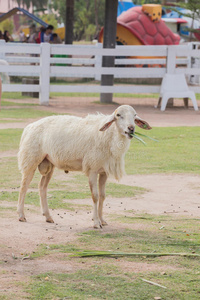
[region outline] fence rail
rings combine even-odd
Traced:
[[[199,43],[195,48],[193,44],[173,46],[118,46],[114,49],[103,49],[101,44],[87,46],[85,45],[54,45],[46,43],[36,44],[4,43],[3,40],[0,44],[0,73],[5,73],[10,76],[29,77],[39,78],[39,84],[13,84],[3,83],[3,91],[10,91],[15,92],[19,91],[28,92],[39,92],[40,104],[48,104],[50,92],[67,92],[124,93],[160,93],[160,85],[127,85],[101,86],[100,83],[101,75],[110,74],[117,78],[162,78],[166,74],[182,74],[186,75],[187,79],[195,78],[196,85],[190,87],[190,89],[196,92],[200,92],[200,86],[199,82],[200,70],[199,64],[200,56]],[[90,84],[56,85],[50,84],[50,77],[63,78],[87,78],[96,79],[95,84]],[[115,56],[115,68],[102,67],[102,56]]]

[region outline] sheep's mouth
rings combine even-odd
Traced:
[[[133,133],[129,132],[126,132],[125,130],[125,134],[128,135],[128,138],[131,139],[133,138]]]

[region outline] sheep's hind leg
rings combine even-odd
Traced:
[[[19,221],[24,222],[26,222],[26,220],[24,212],[24,202],[26,194],[27,191],[30,183],[33,177],[35,170],[34,170],[27,172],[23,174],[22,175],[22,179],[19,194],[18,202],[18,206],[17,211],[19,215]]]
[[[91,172],[89,175],[89,183],[92,196],[94,206],[93,208],[93,212],[94,228],[99,229],[97,228],[102,228],[102,225],[100,220],[98,216],[98,212],[97,208],[98,198],[97,179],[98,174],[96,173]]]
[[[107,177],[106,173],[101,173],[99,176],[99,203],[98,212],[99,218],[101,222],[102,226],[107,225],[107,223],[103,218],[103,203],[105,199],[105,188]]]
[[[43,214],[46,218],[46,222],[53,223],[55,223],[50,215],[50,214],[48,206],[47,197],[47,187],[52,176],[54,170],[54,166],[49,162],[51,164],[51,168],[48,169],[50,170],[49,173],[47,175],[43,175],[41,178],[39,185],[40,201],[42,209]]]

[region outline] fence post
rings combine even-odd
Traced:
[[[100,81],[101,79],[101,74],[96,74],[96,72],[97,70],[102,68],[102,55],[103,54],[99,55],[100,54],[96,55],[95,60],[95,80],[96,80]],[[97,48],[101,49],[103,48],[102,45],[103,47],[102,43],[97,43],[96,46]]]
[[[176,62],[176,52],[174,46],[168,46],[167,57],[167,61],[166,59],[167,64],[167,68],[166,73],[169,74],[175,74]],[[173,107],[174,102],[173,100],[175,99],[171,98],[168,100],[167,107]]]
[[[175,74],[176,62],[176,50],[174,46],[168,46],[167,57],[167,73],[170,74]]]
[[[5,52],[0,52],[0,59],[6,60],[5,59]],[[5,40],[0,40],[0,46],[4,46],[5,44]]]
[[[40,92],[39,99],[40,105],[47,105],[49,104],[49,100],[50,82],[50,55],[51,45],[48,43],[41,43],[40,62]]]

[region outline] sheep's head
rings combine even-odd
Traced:
[[[139,127],[144,129],[147,130],[151,129],[150,125],[139,117],[136,112],[131,106],[127,105],[122,105],[117,108],[112,115],[110,115],[107,121],[104,125],[105,126],[101,127],[100,131],[104,131],[110,127],[114,121],[120,133],[125,136],[129,139],[132,139],[135,129],[135,125],[139,126]]]

